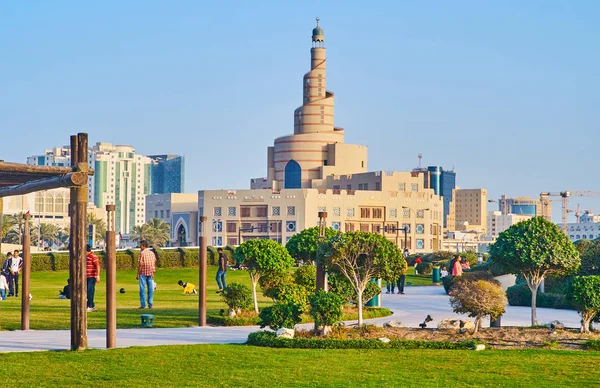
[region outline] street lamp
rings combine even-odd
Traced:
[[[465,237],[469,234],[478,234],[478,232],[473,230],[469,231],[465,231],[461,240],[459,244],[457,244],[457,252],[461,252],[459,250],[459,245],[461,248],[463,253],[465,252],[464,248],[465,242],[466,244]]]

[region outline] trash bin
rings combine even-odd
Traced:
[[[441,280],[440,273],[440,267],[438,266],[434,266],[432,269],[432,283],[435,284],[439,284]]]
[[[380,299],[381,297],[381,293],[375,296],[365,303],[365,306],[370,307],[381,307],[381,303]],[[381,287],[381,280],[379,279],[371,279],[370,282],[377,284],[380,289]]]

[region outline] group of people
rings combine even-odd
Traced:
[[[0,300],[6,300],[6,298],[11,296],[18,297],[19,289],[19,275],[22,269],[23,261],[19,254],[19,250],[15,250],[14,252],[9,252],[5,255],[8,257],[4,260],[0,274]]]
[[[456,254],[450,264],[451,273],[451,276],[461,276],[463,272],[463,269],[467,269],[471,267],[470,266],[469,261],[465,258],[461,258],[460,255]]]
[[[405,282],[407,270],[408,265],[405,265],[399,277],[396,282],[392,281],[386,281],[386,294],[394,294],[396,284],[398,288],[398,294],[404,294]],[[403,255],[404,261],[409,255],[409,250],[404,248]]]

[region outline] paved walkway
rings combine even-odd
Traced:
[[[242,343],[246,341],[248,334],[259,329],[256,325],[249,327],[198,327],[159,329],[117,329],[117,347],[187,344]],[[366,322],[380,325],[387,320],[397,320],[407,327],[417,327],[429,313],[434,320],[427,325],[434,328],[444,318],[457,317],[466,318],[452,312],[448,299],[442,287],[407,287],[404,295],[382,293],[382,305],[393,310],[393,315],[389,317],[366,320]],[[38,331],[31,330],[29,331],[0,331],[0,352],[20,352],[69,349],[70,344],[70,332],[66,330]],[[540,324],[558,320],[564,323],[566,327],[579,327],[580,317],[575,311],[537,308],[537,316]],[[507,307],[507,311],[502,318],[502,326],[530,326],[530,307]],[[105,348],[105,330],[88,330],[88,348]],[[311,328],[312,324],[297,325],[302,328]],[[485,320],[484,326],[489,325],[489,320]]]

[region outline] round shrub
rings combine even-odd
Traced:
[[[422,262],[417,265],[416,269],[419,275],[431,275],[432,271],[432,267],[433,269],[431,262]]]
[[[301,321],[301,312],[298,306],[292,303],[277,303],[269,307],[263,308],[259,315],[259,324],[261,328],[268,326],[275,331],[281,328],[286,328],[293,329],[295,325]]]
[[[312,265],[304,265],[300,266],[294,274],[294,282],[299,285],[304,286],[306,289],[311,291],[316,289],[316,266]]]
[[[300,285],[293,283],[288,283],[278,287],[276,298],[280,303],[288,303],[296,305],[299,309],[301,313],[309,312],[309,291],[304,287]]]
[[[340,320],[343,314],[341,307],[344,301],[341,297],[333,293],[319,290],[310,298],[310,306],[311,304],[310,315],[312,316],[317,327],[326,326],[331,326]]]
[[[223,292],[222,297],[225,302],[229,307],[230,313],[234,312],[235,313],[247,309],[251,306],[252,302],[252,294],[250,289],[246,286],[242,284],[238,283],[230,283]]]
[[[589,333],[591,322],[600,312],[600,276],[577,276],[574,279],[568,292],[568,297],[576,306],[582,317],[582,321],[581,332]]]
[[[494,280],[482,280],[475,277],[463,276],[455,278],[449,293],[450,297],[450,303],[455,313],[468,313],[470,317],[475,317],[475,327],[474,331],[477,332],[480,326],[483,317],[488,316],[493,320],[504,313],[507,302],[507,298],[498,281]]]
[[[263,295],[272,299],[275,301],[279,299],[279,295],[280,289],[284,285],[292,283],[292,278],[291,274],[287,271],[270,271],[261,276],[258,283],[263,291]]]

